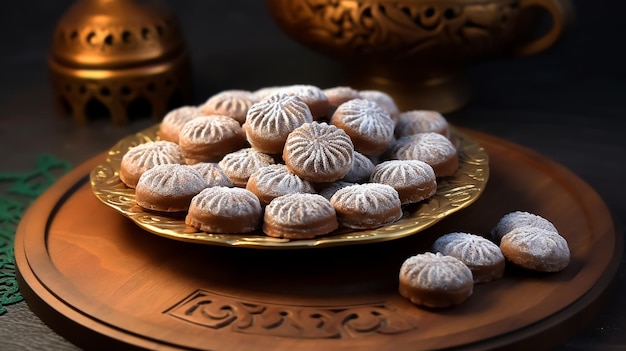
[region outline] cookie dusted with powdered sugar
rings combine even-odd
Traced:
[[[391,149],[390,154],[390,159],[409,160],[419,160],[427,163],[433,167],[436,177],[444,177],[453,175],[459,167],[459,161],[457,151],[453,144],[447,138],[440,134],[431,132],[429,133],[422,133],[406,136],[401,138],[396,141]]]
[[[452,256],[462,261],[472,271],[474,282],[489,282],[501,278],[505,269],[505,259],[499,247],[489,240],[481,236],[468,233],[454,232],[439,237],[433,244],[433,250],[441,253],[445,255]]]
[[[309,108],[313,118],[313,120],[318,121],[326,119],[329,117],[330,105],[328,98],[320,88],[312,85],[306,85],[298,84],[284,87],[279,90],[282,93],[299,97],[306,103]]]
[[[320,195],[316,194],[300,193],[283,195],[273,199],[265,209],[263,230],[268,236],[293,239],[305,239],[312,238],[330,233],[338,228],[338,223],[335,210],[328,200]]]
[[[449,138],[450,135],[448,122],[443,115],[436,111],[426,110],[413,110],[400,113],[398,119],[395,131],[397,138],[420,133],[434,132]]]
[[[523,211],[514,211],[503,216],[491,231],[492,240],[497,243],[500,243],[502,237],[514,229],[519,227],[530,226],[559,233],[558,232],[557,228],[548,220],[538,215]]]
[[[135,188],[140,177],[144,172],[153,167],[160,164],[185,164],[185,159],[180,148],[176,143],[168,141],[155,141],[142,144],[129,148],[122,158],[120,166],[119,176],[121,181],[130,188]]]
[[[246,233],[259,229],[262,221],[262,208],[257,197],[248,190],[240,188],[231,188],[218,186],[205,189],[194,197],[191,202],[188,213],[185,219],[185,223],[202,231],[213,233]]]
[[[286,166],[281,164],[276,164],[260,168],[249,177],[246,188],[256,195],[264,206],[268,204],[275,198],[285,195],[295,193],[314,193],[315,189],[311,183],[290,172]]]
[[[283,160],[291,172],[306,180],[316,183],[333,182],[345,176],[352,166],[354,149],[351,139],[344,131],[334,126],[323,123],[314,122],[305,124],[293,131],[287,138],[283,152]]]
[[[340,224],[344,227],[356,229],[371,229],[395,222],[402,217],[401,203],[397,191],[390,186],[384,184],[370,183],[364,183],[338,189],[330,199],[331,203],[335,209]]]
[[[377,156],[382,154],[389,148],[390,144],[394,139],[394,128],[395,124],[387,112],[374,102],[363,99],[354,99],[340,105],[331,117],[330,123],[343,130],[350,136],[354,145],[354,150],[368,156]]]
[[[394,122],[397,122],[400,113],[399,109],[394,100],[390,95],[382,91],[378,90],[360,90],[359,93],[360,97],[374,102],[378,104],[382,109],[386,111]]]
[[[230,179],[217,163],[202,162],[190,166],[197,170],[203,177],[207,183],[207,187],[220,186],[232,187],[234,185]]]
[[[566,239],[554,231],[542,229],[535,226],[522,226],[514,229],[503,236],[500,244],[500,248],[505,258],[516,265],[527,269],[544,272],[557,272],[563,270],[568,266],[570,259],[570,251]]]
[[[207,187],[207,183],[200,173],[188,165],[174,164],[165,164],[155,166],[142,174],[135,188],[135,200],[137,204],[144,209],[153,211],[166,212],[182,212],[187,211],[192,198]]]
[[[459,259],[439,253],[428,252],[410,257],[404,261],[400,269],[399,278],[399,291],[401,295],[410,300],[413,304],[434,308],[444,308],[462,303],[472,295],[474,283],[471,270]]]
[[[437,181],[432,167],[424,162],[416,160],[392,160],[385,161],[376,165],[370,177],[370,181],[376,183],[386,184],[394,188],[398,193],[402,204],[406,204],[418,202],[429,198],[435,194],[437,190]]]
[[[243,124],[245,122],[248,110],[254,103],[258,102],[258,99],[254,93],[246,90],[225,90],[213,95],[203,104],[198,108],[206,115],[223,115],[228,116],[236,120],[239,124]]]
[[[161,122],[158,134],[160,139],[173,142],[178,143],[179,135],[180,131],[185,124],[192,119],[203,115],[202,111],[197,106],[184,106],[172,110],[167,113]]]
[[[270,96],[251,106],[246,117],[246,121],[243,126],[249,143],[255,149],[268,154],[278,154],[282,153],[285,143],[289,134],[297,128],[306,123],[312,122],[313,118],[309,108],[305,102],[297,96],[278,93]]]
[[[218,163],[220,167],[233,183],[234,186],[245,188],[250,176],[256,171],[261,168],[275,163],[275,160],[271,156],[261,152],[252,148],[245,148],[225,155]]]
[[[179,135],[179,145],[187,164],[193,164],[201,162],[214,162],[219,160],[225,155],[231,152],[238,150],[245,145],[245,136],[241,127],[237,121],[230,117],[226,116],[203,116],[192,119],[184,125]]]
[[[364,155],[356,151],[353,154],[353,162],[351,167],[347,174],[341,179],[342,181],[356,183],[360,183],[369,181],[370,176],[374,169],[375,165],[371,159]]]

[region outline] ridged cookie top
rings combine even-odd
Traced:
[[[425,110],[412,110],[400,113],[397,125],[396,126],[396,136],[400,138],[401,137],[421,133],[434,132],[449,137],[449,132],[447,120],[437,111]]]
[[[210,97],[200,108],[206,115],[223,115],[231,117],[241,124],[245,122],[248,110],[254,103],[259,102],[255,94],[249,91],[243,90],[227,90],[218,93]]]
[[[185,124],[192,119],[203,115],[202,111],[197,106],[182,106],[168,112],[163,119],[159,127],[159,135],[161,139],[177,143],[180,131]]]
[[[372,182],[386,184],[395,188],[418,184],[429,184],[437,181],[433,168],[425,162],[417,160],[389,160],[376,165],[371,175],[370,180]]]
[[[400,271],[400,280],[404,281],[413,286],[425,289],[451,291],[457,290],[465,287],[469,282],[473,282],[472,272],[465,264],[455,257],[443,255],[440,253],[435,253],[426,252],[408,258],[402,265]]]
[[[305,124],[293,131],[288,137],[283,152],[283,158],[290,170],[302,178],[315,182],[332,182],[345,176],[352,166],[354,149],[350,137],[342,130],[331,125],[313,122]]]
[[[514,229],[502,237],[501,246],[503,253],[506,247],[515,249],[510,251],[526,254],[535,259],[540,259],[542,265],[551,265],[555,263],[569,261],[570,251],[566,240],[559,234],[553,231],[542,229],[534,226],[523,226]],[[565,266],[555,269],[560,270]]]
[[[233,182],[237,186],[245,186],[250,175],[260,168],[270,165],[275,163],[274,159],[268,155],[260,152],[252,148],[244,148],[224,156],[223,158],[218,164]]]
[[[315,190],[310,182],[307,181],[290,172],[286,166],[281,164],[274,164],[259,169],[252,174],[249,179],[249,182],[254,179],[256,186],[261,193],[275,197],[292,193],[313,193]]]
[[[305,123],[312,122],[313,118],[307,104],[299,97],[282,93],[278,93],[269,96],[251,106],[248,111],[245,124],[247,133],[251,133],[265,139],[269,139],[282,138],[298,127]]]
[[[334,113],[331,119],[330,123],[336,125],[339,123],[346,128],[358,134],[361,138],[375,142],[382,140],[386,141],[387,143],[391,142],[394,136],[394,128],[395,124],[388,113],[384,110],[376,103],[372,101],[363,99],[353,99],[340,105]]]
[[[398,207],[401,205],[398,193],[395,189],[388,185],[375,183],[365,183],[345,187],[337,190],[330,200],[335,207],[356,211],[373,212],[385,212]]]
[[[134,187],[139,178],[139,176],[147,170],[159,164],[185,164],[185,159],[179,147],[176,143],[168,141],[154,141],[131,147],[123,157],[120,166],[120,178],[127,186]]]
[[[201,174],[207,183],[207,187],[220,186],[232,187],[233,183],[223,170],[221,168],[218,163],[203,162],[201,163],[197,163],[191,166]]]
[[[271,201],[265,210],[265,217],[271,217],[274,222],[289,226],[297,226],[313,222],[317,219],[325,218],[335,216],[335,210],[328,200],[320,195],[316,194],[300,193],[295,193],[278,197]]]
[[[195,214],[202,213],[217,215],[221,217],[237,217],[256,214],[260,214],[262,210],[259,200],[253,193],[245,189],[216,186],[217,187],[206,188],[192,199],[191,206],[195,208],[193,210]]]
[[[452,143],[447,138],[442,135],[437,133],[430,132],[428,133],[420,133],[403,137],[397,140],[391,151],[391,158],[403,160],[418,160],[423,161],[431,165],[437,165],[453,157],[456,153],[456,149]]]
[[[503,236],[516,228],[526,226],[531,226],[542,229],[552,231],[558,233],[558,231],[552,223],[546,219],[538,215],[523,211],[514,211],[503,216],[492,230],[491,232],[492,238],[495,242],[499,243]]]
[[[488,239],[477,235],[467,233],[455,232],[441,236],[433,244],[433,250],[440,252],[445,255],[456,257],[469,266],[476,266],[493,265],[504,261],[504,257],[499,247]]]
[[[188,165],[176,164],[161,164],[153,167],[142,174],[137,184],[137,188],[141,187],[144,191],[148,191],[156,195],[167,196],[181,196],[187,194],[196,194],[203,190],[207,185],[205,180],[199,172]]]
[[[214,143],[243,133],[241,127],[237,121],[231,117],[214,115],[215,116],[207,116],[197,117],[191,120],[184,125],[179,135],[179,144],[183,147],[189,144],[197,144]]]

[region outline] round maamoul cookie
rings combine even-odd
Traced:
[[[309,108],[305,102],[297,96],[278,93],[270,96],[251,106],[246,117],[246,121],[243,126],[249,143],[254,148],[262,152],[270,154],[278,154],[282,153],[285,142],[289,134],[294,130],[302,125],[314,121]]]
[[[474,284],[471,270],[461,261],[457,258],[436,253],[427,252],[406,258],[401,267],[399,274],[399,291],[401,295],[417,305],[433,308],[444,308],[459,304],[465,301],[472,295]]]
[[[173,142],[178,143],[179,134],[184,124],[192,119],[203,115],[201,110],[195,106],[183,106],[172,110],[167,113],[161,122],[158,134],[160,139]]]
[[[141,208],[152,211],[165,212],[182,212],[187,211],[192,198],[207,187],[206,181],[198,171],[187,165],[177,164],[161,164],[153,167],[142,174],[135,188],[135,201]]]
[[[259,102],[255,94],[246,90],[225,90],[213,95],[203,104],[198,108],[206,115],[221,115],[228,116],[236,120],[240,125],[245,122],[248,110],[254,103]]]
[[[134,189],[140,177],[144,172],[153,167],[160,164],[185,164],[185,159],[177,143],[163,140],[159,140],[138,145],[130,148],[122,157],[119,174],[120,179],[125,185]]]
[[[397,138],[420,133],[434,132],[449,138],[450,135],[448,122],[443,115],[436,111],[426,110],[413,110],[400,113],[397,121],[395,132]]]
[[[216,187],[206,188],[192,199],[185,221],[186,224],[205,232],[212,233],[246,233],[259,229],[262,221],[262,208],[257,197],[246,189],[217,186]]]
[[[501,250],[506,259],[518,266],[528,269],[543,272],[557,272],[566,268],[570,260],[570,251],[566,239],[554,231],[542,229],[534,226],[523,226],[514,229],[502,237],[500,245]]]
[[[191,166],[199,172],[203,177],[207,183],[207,187],[219,186],[232,187],[233,185],[231,180],[221,168],[218,163],[203,162],[192,165]]]
[[[401,203],[397,191],[390,186],[384,184],[372,183],[365,183],[345,187],[337,190],[330,200],[337,214],[338,220],[341,226],[354,229],[371,229],[395,222],[402,217]]]
[[[397,140],[391,149],[390,154],[390,159],[409,160],[419,160],[427,163],[433,167],[436,177],[444,177],[453,175],[459,167],[459,161],[457,151],[451,141],[442,135],[437,133],[430,132],[428,133],[420,133],[403,137]]]
[[[273,157],[252,148],[244,148],[226,155],[217,163],[232,182],[234,186],[245,188],[251,174],[261,168],[276,163]]]
[[[338,223],[335,210],[328,200],[320,195],[307,193],[294,193],[274,198],[265,208],[263,228],[263,232],[269,236],[282,238],[295,239],[308,239],[327,234],[338,228]]]
[[[363,99],[353,99],[340,105],[331,117],[330,123],[343,130],[349,135],[354,145],[354,150],[368,156],[375,156],[380,155],[387,151],[391,143],[394,139],[394,128],[395,124],[387,112],[382,109],[378,104],[372,101]]]
[[[322,90],[327,97],[329,102],[329,116],[331,116],[340,105],[350,100],[355,99],[361,98],[359,91],[347,86],[337,86]]]
[[[252,173],[247,182],[246,188],[257,196],[263,206],[267,205],[275,198],[285,195],[295,193],[314,193],[315,189],[311,183],[290,172],[286,166],[282,164],[276,164],[263,167]]]
[[[526,226],[532,226],[546,230],[558,232],[557,228],[548,220],[541,216],[524,211],[513,211],[503,216],[491,231],[491,238],[495,243],[499,244],[503,236],[516,228]]]
[[[390,115],[391,119],[397,122],[399,117],[400,111],[393,98],[388,94],[382,91],[378,90],[360,90],[359,93],[361,98],[366,99],[372,101],[376,103],[384,110]]]
[[[207,116],[197,117],[186,123],[183,127],[179,135],[179,145],[187,164],[192,164],[202,162],[214,162],[219,160],[225,155],[229,153],[240,149],[244,146],[246,141],[244,132],[238,122],[232,118],[227,116]]]
[[[344,131],[334,126],[323,123],[313,122],[302,125],[288,135],[283,152],[283,159],[289,170],[303,179],[316,183],[333,182],[345,176],[352,166],[354,149],[351,139]]]
[[[489,240],[481,236],[468,233],[454,232],[443,235],[433,242],[433,250],[444,255],[455,257],[463,262],[472,271],[474,282],[478,283],[492,281],[502,277],[505,269],[505,259],[499,247]]]
[[[352,166],[348,172],[341,180],[346,182],[359,183],[368,181],[374,169],[375,165],[370,158],[356,151],[355,151],[353,155],[353,161]]]
[[[394,188],[398,193],[402,204],[415,203],[432,197],[437,192],[437,181],[432,167],[423,161],[413,160],[389,160],[376,165],[370,177],[371,182],[386,184]]]
[[[339,190],[343,188],[349,186],[356,185],[359,183],[348,182],[341,180],[340,180],[333,182],[329,183],[325,183],[321,186],[318,189],[318,194],[330,200],[335,193]]]
[[[308,106],[312,115],[313,120],[318,121],[326,119],[329,115],[330,106],[328,98],[319,87],[311,85],[302,85],[298,84],[284,87],[279,92],[296,96],[302,99]]]

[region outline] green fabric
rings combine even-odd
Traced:
[[[71,169],[71,165],[67,162],[56,158],[50,155],[42,155],[37,158],[35,169],[29,172],[17,173],[0,172],[0,294],[0,316],[6,312],[6,306],[21,301],[22,297],[19,291],[16,279],[16,271],[13,248],[15,232],[25,210],[30,204],[62,175]]]

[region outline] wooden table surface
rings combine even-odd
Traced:
[[[522,59],[501,58],[485,62],[472,68],[467,74],[474,91],[471,102],[462,110],[445,115],[451,123],[491,134],[530,148],[568,168],[595,189],[613,212],[619,235],[623,234],[626,221],[626,188],[623,183],[626,165],[623,161],[626,145],[624,130],[626,111],[626,57],[620,40],[626,32],[626,25],[622,18],[626,5],[605,0],[590,2],[574,0],[577,16],[576,26],[562,41],[545,53]],[[152,120],[141,120],[124,127],[115,127],[106,121],[96,121],[86,126],[78,126],[68,119],[59,119],[54,112],[52,96],[46,69],[46,56],[55,22],[73,1],[3,2],[0,26],[4,35],[0,58],[0,148],[3,152],[1,172],[22,172],[34,168],[36,156],[44,152],[52,154],[77,166],[106,149],[122,137],[151,125]],[[203,102],[211,93],[230,88],[256,89],[263,86],[294,83],[309,83],[324,87],[342,84],[342,67],[335,62],[292,42],[273,23],[266,12],[262,1],[197,2],[182,0],[167,4],[181,20],[192,56],[197,102]],[[586,329],[562,345],[563,350],[617,350],[626,348],[626,302],[620,296],[626,296],[626,272],[622,268],[617,276],[609,307],[592,320]],[[0,349],[21,350],[75,350],[74,346],[48,328],[22,302],[8,307],[8,312],[0,317]]]

